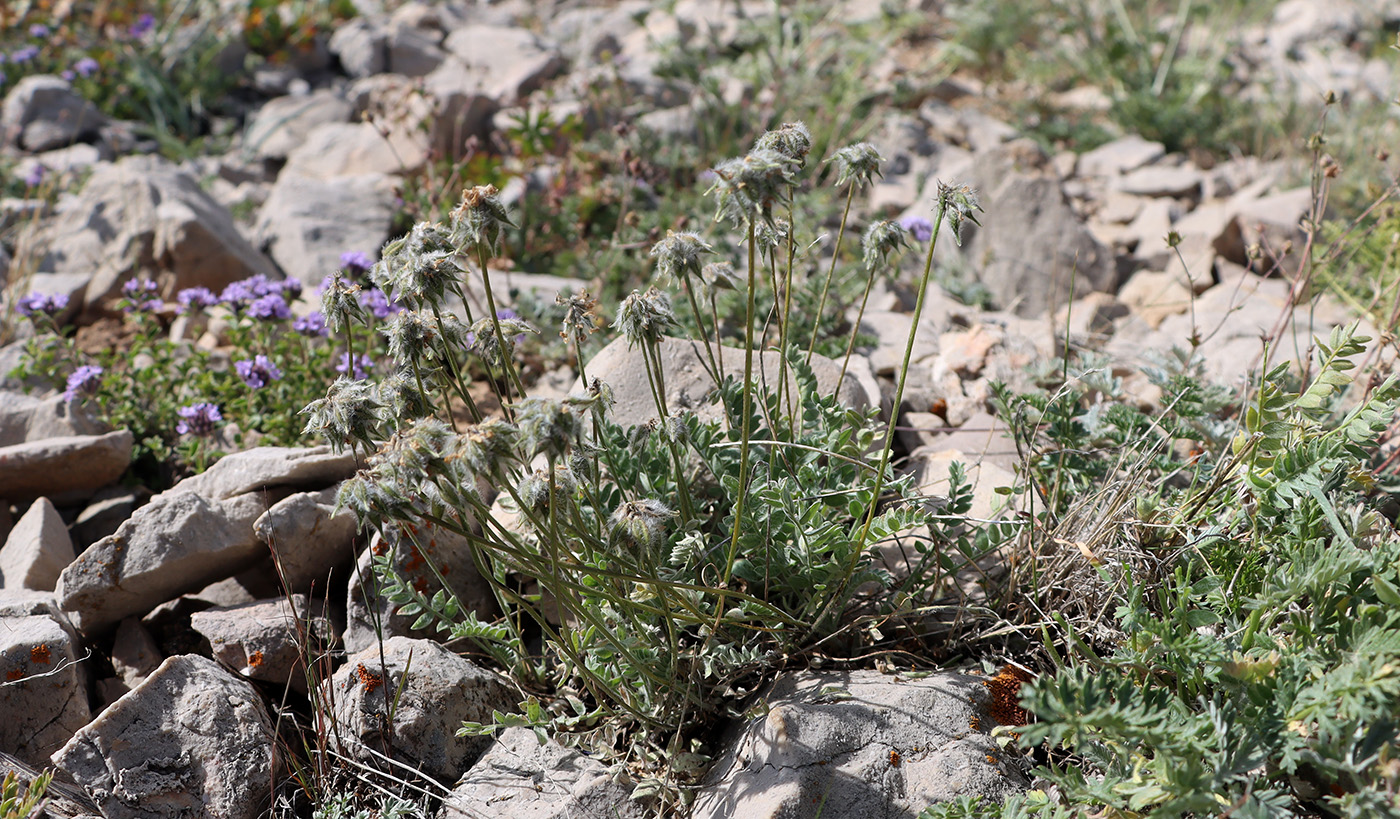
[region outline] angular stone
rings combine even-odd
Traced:
[[[52,438],[103,434],[112,430],[98,419],[90,403],[69,402],[59,394],[43,398],[19,392],[0,391],[0,447]]]
[[[1006,510],[1009,498],[1000,491],[1017,486],[1016,473],[1011,469],[996,462],[999,458],[987,459],[946,446],[948,441],[936,441],[911,452],[904,471],[914,475],[916,490],[921,496],[935,499],[946,498],[950,489],[949,467],[955,462],[962,464],[964,471],[964,481],[972,487],[973,495],[968,517],[974,520],[992,520]]]
[[[116,486],[99,490],[74,521],[69,530],[75,553],[79,553],[95,542],[115,532],[119,526],[133,514],[136,509],[151,497],[150,491],[144,487],[132,489]]]
[[[612,388],[615,402],[610,414],[613,421],[625,427],[644,424],[659,417],[655,401],[647,384],[644,356],[642,348],[630,348],[627,340],[620,336],[595,355],[585,368],[589,379],[598,378]],[[702,343],[665,337],[657,347],[665,382],[667,409],[674,413],[682,410],[693,411],[701,420],[719,420],[723,414],[718,406],[705,400],[717,384],[706,369],[709,361]],[[811,361],[820,395],[835,395],[846,405],[858,409],[874,405],[879,398],[867,395],[857,379],[849,372],[837,389],[837,380],[841,373],[840,363],[814,354]],[[753,375],[755,381],[772,385],[776,389],[781,357],[775,350],[754,356]],[[733,375],[742,382],[745,369],[745,355],[742,349],[720,346],[719,364],[725,376]],[[572,393],[583,394],[584,384],[576,381]],[[788,389],[796,389],[796,383],[789,371]]]
[[[512,819],[641,819],[649,814],[641,803],[630,799],[630,788],[614,781],[603,764],[575,750],[565,748],[552,740],[542,744],[531,730],[521,727],[505,729],[444,800],[440,819],[472,819],[497,813],[499,804],[507,804]]]
[[[334,91],[320,90],[304,96],[285,96],[271,99],[261,107],[248,124],[243,137],[243,154],[259,159],[283,159],[304,143],[307,136],[316,127],[326,123],[343,123],[349,120],[352,110],[350,103]]]
[[[390,178],[377,174],[329,179],[312,179],[292,173],[281,173],[259,212],[255,233],[281,268],[308,287],[315,287],[323,278],[339,269],[339,255],[348,250],[371,251],[380,247],[387,239],[395,208],[394,184]]]
[[[306,135],[302,143],[290,152],[284,172],[312,179],[326,180],[341,177],[352,177],[370,174],[410,174],[420,169],[428,155],[427,135],[395,129],[383,134],[373,125],[367,122],[349,123],[333,123],[319,125]]]
[[[487,25],[468,25],[449,33],[442,46],[453,56],[438,71],[453,70],[465,72],[481,91],[503,104],[515,104],[563,69],[565,62],[554,47],[526,29]]]
[[[1102,145],[1080,156],[1077,169],[1080,176],[1114,176],[1131,171],[1156,161],[1165,155],[1165,148],[1161,143],[1149,141],[1137,135],[1131,135]]]
[[[354,455],[349,452],[335,453],[327,445],[306,448],[294,447],[260,447],[228,455],[204,472],[181,481],[169,491],[195,493],[211,499],[228,499],[254,492],[270,490],[319,490],[352,476],[356,469]]]
[[[268,507],[269,500],[254,492],[224,500],[212,500],[188,491],[169,491],[156,496],[117,529],[116,533],[95,543],[64,570],[56,591],[63,607],[81,631],[91,634],[134,614],[139,614],[182,593],[193,591],[252,565],[267,549],[252,532],[252,524]]]
[[[517,704],[516,690],[503,679],[431,641],[394,637],[385,640],[381,650],[378,644],[351,656],[324,686],[333,686],[333,691],[323,691],[323,701],[331,702],[341,738],[353,754],[367,747],[381,752],[387,742],[392,747],[394,756],[441,783],[453,783],[472,766],[492,741],[486,737],[460,737],[455,734],[464,721],[490,722],[492,710],[511,711]],[[393,709],[393,732],[386,736],[391,705]]]
[[[908,817],[934,803],[973,795],[998,801],[1029,786],[1017,759],[1002,752],[989,733],[996,723],[988,711],[989,692],[979,677],[943,672],[909,682],[870,671],[849,672],[804,672],[781,677],[763,699],[768,712],[748,723],[739,738],[719,760],[696,798],[693,819],[812,819],[816,817]]]
[[[18,256],[33,257],[39,272],[77,275],[89,283],[81,296],[85,310],[92,312],[120,294],[120,285],[139,271],[160,281],[168,298],[181,289],[203,285],[217,292],[229,283],[260,273],[277,279],[277,273],[271,262],[245,239],[230,214],[200,187],[198,180],[171,163],[157,157],[127,156],[112,164],[98,164],[80,193],[60,199],[54,218],[21,236]]]
[[[124,686],[123,694],[139,686],[165,659],[151,634],[139,620],[133,617],[122,619],[115,632],[111,658],[113,667]]]
[[[56,437],[0,448],[0,498],[23,500],[43,495],[50,496],[71,492],[96,490],[118,479],[130,463],[134,440],[130,430],[119,430],[102,435]]]
[[[1195,197],[1199,196],[1205,176],[1198,168],[1187,165],[1172,167],[1159,165],[1139,169],[1119,178],[1113,185],[1117,190],[1134,195],[1152,197]]]
[[[268,546],[277,557],[279,572],[289,591],[306,593],[315,590],[323,595],[328,584],[345,575],[356,553],[357,522],[354,514],[348,510],[335,511],[336,487],[316,492],[303,492],[290,495],[275,504],[254,523],[254,531]]]
[[[1168,236],[1172,230],[1172,222],[1177,207],[1170,199],[1151,200],[1143,208],[1137,217],[1126,229],[1125,241],[1135,245],[1134,257],[1147,267],[1153,269],[1160,269],[1166,265],[1172,254],[1172,250],[1168,242]]]
[[[931,445],[940,450],[954,450],[967,455],[969,465],[991,463],[1007,471],[1013,470],[1020,464],[1021,456],[1007,426],[994,416],[982,411],[973,415],[958,427],[950,429]]]
[[[86,665],[78,662],[80,650],[73,636],[58,619],[40,613],[28,616],[0,615],[0,669],[4,675],[0,690],[0,737],[0,751],[12,754],[33,765],[46,766],[51,754],[64,745],[90,718],[88,702]]]
[[[74,92],[67,81],[52,75],[30,75],[19,80],[6,95],[0,111],[0,130],[6,141],[28,151],[39,152],[62,147],[96,134],[105,119],[95,106]]]
[[[34,502],[11,531],[0,551],[0,588],[21,588],[38,591],[53,591],[61,572],[74,558],[73,546],[64,522],[51,502],[44,496]]]
[[[276,755],[272,722],[256,690],[208,659],[191,654],[168,658],[145,682],[110,706],[54,755],[54,762],[86,789],[108,819],[168,819],[172,817],[218,816],[228,819],[257,819],[270,804]]]
[[[300,644],[303,627],[308,640],[328,644],[331,632],[328,619],[312,614],[307,597],[293,594],[290,603],[285,599],[269,599],[243,605],[211,608],[191,614],[191,626],[209,641],[214,659],[245,678],[286,685],[304,694],[308,689]]]
[[[1128,307],[1134,316],[1140,318],[1155,330],[1169,316],[1185,313],[1191,306],[1192,292],[1175,273],[1148,271],[1140,271],[1132,276],[1119,290],[1118,299]]]

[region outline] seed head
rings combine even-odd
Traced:
[[[314,401],[300,412],[309,417],[303,432],[307,434],[320,434],[337,451],[356,442],[372,447],[377,433],[380,405],[373,385],[367,381],[340,377],[331,385],[325,398]]]
[[[384,410],[384,421],[391,425],[402,419],[412,419],[432,415],[433,409],[427,396],[419,390],[418,381],[410,370],[400,369],[381,380],[377,386],[377,400]]]
[[[612,543],[632,552],[644,551],[652,554],[665,545],[667,538],[666,528],[669,521],[676,517],[676,513],[660,501],[653,499],[643,499],[622,503],[609,517],[609,533]]]
[[[758,138],[753,146],[754,150],[772,150],[794,161],[798,169],[805,167],[806,158],[811,148],[811,134],[803,122],[784,123],[777,129],[767,132]]]
[[[500,419],[492,418],[465,428],[458,437],[454,454],[456,460],[464,464],[472,473],[499,476],[509,464],[517,459],[517,448],[520,437],[520,430],[512,424]]]
[[[462,202],[451,212],[451,242],[463,252],[474,252],[480,249],[494,256],[505,227],[512,226],[507,209],[499,199],[497,189],[491,185],[473,187],[464,191]]]
[[[560,337],[568,340],[572,338],[576,344],[581,344],[591,334],[601,328],[604,322],[597,312],[598,302],[585,291],[566,297],[561,293],[556,296],[556,304],[561,305],[565,308],[562,322],[563,328],[560,332]]]
[[[949,186],[940,181],[937,186],[936,212],[946,218],[950,224],[955,242],[961,247],[963,223],[968,222],[981,226],[974,213],[982,211],[974,191],[967,185]]]
[[[367,322],[367,316],[359,300],[360,286],[352,283],[337,274],[321,294],[321,312],[325,320],[325,326],[332,332],[338,332],[343,329],[352,321]]]
[[[515,347],[523,340],[526,333],[537,333],[538,331],[520,318],[499,316],[506,311],[499,311],[496,319],[488,317],[477,320],[471,327],[471,339],[469,348],[491,367],[503,367],[505,363],[513,359]],[[499,324],[500,336],[496,335],[495,324]],[[503,339],[505,348],[500,345]]]
[[[635,290],[625,299],[619,308],[613,327],[621,331],[631,346],[646,343],[655,343],[660,340],[665,329],[676,322],[668,296],[652,286],[644,295]]]
[[[887,262],[889,255],[896,250],[907,247],[906,230],[898,223],[887,219],[871,224],[864,233],[862,241],[864,267],[868,273],[872,273]]]
[[[701,271],[701,281],[712,290],[737,290],[740,286],[738,276],[731,262],[725,261],[708,263]]]
[[[713,248],[696,234],[687,232],[680,233],[668,232],[667,236],[652,247],[650,255],[657,259],[657,275],[664,284],[700,273],[702,256],[713,252]]]
[[[519,430],[519,440],[526,460],[543,453],[552,460],[563,458],[582,435],[582,418],[569,404],[557,400],[532,397],[520,402],[515,408],[515,420]]]
[[[430,305],[440,305],[449,289],[455,292],[461,269],[456,261],[456,249],[452,243],[452,237],[438,224],[420,221],[404,236],[387,243],[381,251],[381,260],[370,270],[370,279],[384,293],[394,293],[394,299],[418,308]]]
[[[716,196],[718,203],[717,218],[728,217],[738,226],[770,220],[773,206],[784,201],[793,183],[798,164],[794,159],[772,149],[755,149],[743,157],[727,160],[714,168],[715,182],[709,192]]]
[[[863,142],[848,146],[837,151],[827,162],[835,162],[837,166],[837,176],[836,183],[838,187],[849,183],[858,186],[867,186],[873,184],[874,179],[882,176],[880,169],[883,158],[873,144]]]

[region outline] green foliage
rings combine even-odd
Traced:
[[[0,819],[23,819],[40,816],[46,802],[44,796],[53,776],[52,771],[46,771],[33,779],[26,788],[22,786],[17,775],[12,771],[6,773],[0,784]]]

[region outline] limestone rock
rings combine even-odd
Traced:
[[[378,644],[354,655],[324,684],[335,689],[324,693],[326,701],[332,703],[341,734],[352,754],[366,746],[378,750],[390,742],[395,756],[442,783],[454,783],[475,762],[492,741],[485,737],[456,737],[463,721],[490,722],[492,710],[507,711],[515,707],[517,696],[507,681],[430,641],[395,636],[384,641],[381,654]],[[390,706],[396,696],[392,735],[385,735]]]
[[[1081,155],[1077,164],[1077,171],[1083,176],[1106,176],[1111,177],[1131,171],[1156,161],[1165,155],[1165,148],[1161,143],[1149,141],[1137,135],[1130,135],[1100,146]]]
[[[86,664],[77,662],[82,652],[74,637],[57,618],[37,613],[26,616],[0,614],[0,668],[4,673],[5,684],[0,686],[0,712],[6,716],[0,720],[0,751],[11,753],[36,766],[47,766],[49,757],[90,720],[88,701]]]
[[[387,240],[391,221],[395,212],[393,181],[380,173],[319,180],[284,171],[278,178],[260,212],[254,231],[271,256],[286,273],[309,287],[316,287],[324,277],[338,270],[340,254],[349,250],[369,250],[378,248]]]
[[[243,677],[285,685],[304,693],[308,690],[305,669],[301,664],[298,620],[302,623],[309,638],[325,644],[329,640],[330,626],[326,618],[313,615],[306,597],[293,594],[290,604],[286,598],[264,600],[242,605],[213,608],[191,614],[191,626],[209,641],[215,659]]]
[[[21,500],[43,495],[52,496],[64,493],[96,490],[118,479],[129,465],[134,442],[132,434],[126,429],[100,435],[81,435],[51,438],[0,448],[0,497]]]
[[[350,477],[355,472],[355,458],[350,452],[335,453],[327,446],[307,447],[260,447],[228,455],[204,472],[181,481],[170,491],[194,493],[212,499],[221,500],[268,490],[288,490],[320,489]]]
[[[986,711],[988,692],[979,678],[955,673],[937,673],[921,680],[905,681],[868,671],[849,672],[804,672],[779,678],[765,698],[768,713],[751,721],[717,763],[706,786],[697,795],[693,817],[703,819],[744,816],[748,819],[811,819],[816,816],[910,818],[933,803],[970,795],[1000,800],[1029,786],[1017,759],[1000,749],[989,733],[995,722]]]
[[[308,134],[318,126],[327,123],[342,123],[348,121],[352,110],[350,103],[334,91],[322,90],[303,96],[285,96],[271,99],[261,107],[248,124],[243,137],[243,150],[246,155],[259,159],[285,159],[294,149],[303,144]]]
[[[47,498],[41,497],[34,502],[10,532],[0,552],[0,588],[21,588],[39,591],[52,591],[62,570],[74,559],[73,546],[66,527],[54,506]]]
[[[641,803],[630,800],[630,789],[612,780],[603,764],[575,750],[565,748],[552,740],[542,744],[528,728],[507,728],[463,777],[444,801],[440,819],[471,819],[494,814],[501,803],[508,804],[512,819],[641,819],[648,814]]]
[[[254,523],[254,531],[277,557],[279,570],[288,590],[295,592],[309,592],[314,588],[323,593],[332,576],[341,578],[354,557],[357,523],[354,513],[347,510],[335,511],[336,488],[332,487],[318,492],[302,492],[291,495],[277,502]]]
[[[173,817],[217,816],[229,819],[257,819],[270,803],[276,756],[272,722],[255,689],[204,657],[184,655],[167,659],[145,682],[113,704],[54,755],[54,761],[88,791],[108,819],[169,819]]]
[[[0,131],[8,142],[28,151],[39,152],[62,147],[96,134],[105,119],[96,107],[73,91],[69,83],[59,77],[48,75],[31,75],[20,79],[6,95],[0,113]]]

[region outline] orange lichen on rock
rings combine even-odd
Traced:
[[[30,652],[31,660],[36,664],[48,665],[51,661],[51,651],[47,644],[41,644],[31,648]]]
[[[372,673],[367,669],[363,663],[359,663],[355,673],[367,693],[371,693],[382,684],[382,678],[378,675]]]
[[[1010,726],[1023,726],[1028,724],[1028,714],[1019,704],[1019,693],[1022,685],[1033,678],[1029,671],[1019,667],[1006,665],[992,678],[982,683],[989,690],[991,697],[988,711],[1000,724]]]
[[[256,668],[260,667],[264,663],[263,653],[260,651],[255,651],[247,656],[247,664],[249,667]]]
[[[6,673],[6,681],[13,682],[24,678],[26,673],[22,670],[12,670]]]

